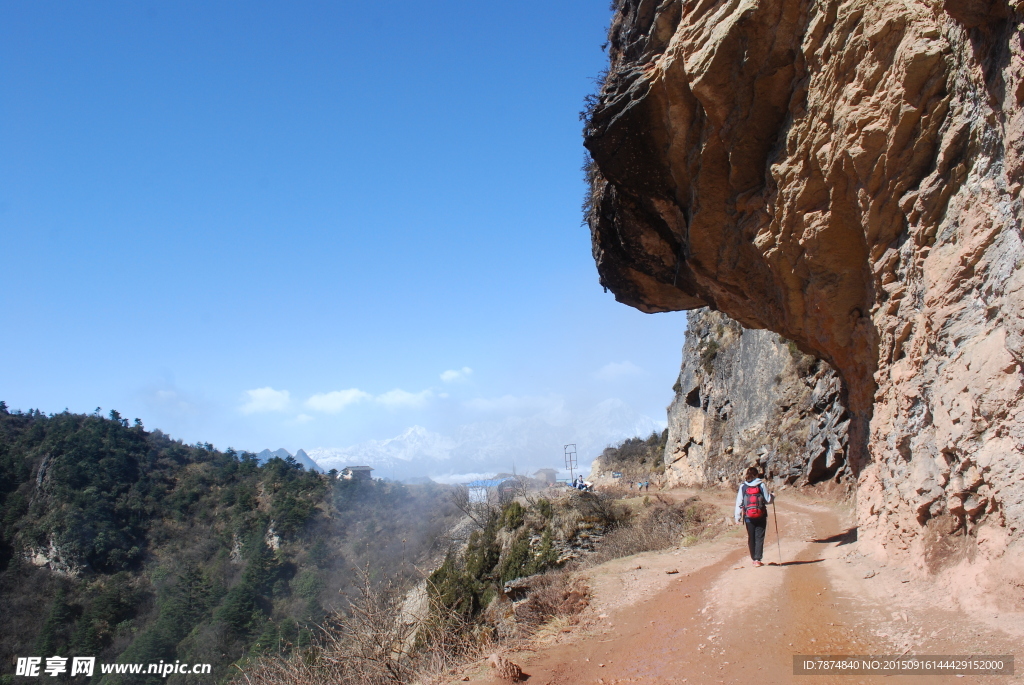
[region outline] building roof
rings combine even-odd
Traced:
[[[342,470],[357,471],[362,471],[360,470],[370,471],[375,470],[369,466],[347,466]]]

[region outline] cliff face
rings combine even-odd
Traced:
[[[749,328],[774,330],[835,368],[842,378],[850,420],[848,461],[858,480],[859,534],[882,554],[909,552],[922,568],[935,571],[963,558],[996,559],[1024,537],[1024,417],[1021,406],[1024,353],[1024,287],[1021,190],[1024,173],[1024,0],[874,0],[620,1],[610,32],[610,70],[585,126],[585,143],[593,159],[588,215],[601,281],[619,300],[648,312],[712,306]]]
[[[801,485],[832,480],[848,484],[854,479],[847,458],[850,417],[841,399],[842,391],[840,378],[828,364],[800,352],[794,345],[767,331],[746,329],[719,312],[700,310],[689,315],[681,372],[675,387],[676,395],[668,410],[668,438],[664,454],[667,482],[671,485],[707,485],[727,481],[735,483],[745,467],[758,462],[772,481]]]

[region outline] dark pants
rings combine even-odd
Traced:
[[[752,561],[761,561],[763,552],[763,547],[767,524],[767,517],[757,518],[753,519],[745,517],[745,522],[748,535],[748,547]]]

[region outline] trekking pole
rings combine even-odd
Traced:
[[[773,499],[772,503],[774,522],[775,520],[777,546],[779,558],[779,564],[782,564],[781,550],[781,546],[779,536],[779,532],[777,518],[777,514],[774,499]]]

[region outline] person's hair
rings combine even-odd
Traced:
[[[746,481],[751,481],[759,476],[759,472],[758,468],[754,466],[751,466],[746,469],[744,477]]]

